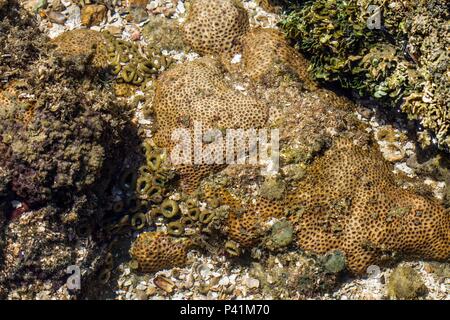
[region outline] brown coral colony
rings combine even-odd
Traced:
[[[189,266],[193,249],[231,258],[231,265],[247,258],[269,261],[276,255],[302,254],[312,261],[306,269],[315,269],[321,278],[310,280],[315,289],[324,278],[336,280],[345,270],[354,276],[367,275],[370,266],[383,266],[403,260],[432,260],[449,262],[450,256],[450,212],[444,195],[439,199],[416,177],[399,174],[383,151],[396,142],[396,134],[389,132],[390,145],[383,144],[383,129],[372,130],[369,116],[360,115],[363,106],[353,102],[342,93],[323,88],[311,77],[308,59],[292,46],[279,29],[256,27],[248,8],[239,0],[190,0],[183,23],[167,26],[180,39],[173,51],[153,43],[121,40],[119,36],[84,28],[65,32],[53,38],[42,48],[30,45],[33,58],[21,73],[8,72],[21,67],[19,59],[4,64],[0,59],[0,71],[7,70],[4,77],[0,76],[0,228],[6,231],[0,238],[0,298],[9,294],[5,284],[35,282],[45,288],[42,280],[17,261],[20,254],[38,256],[34,250],[62,246],[65,251],[54,268],[31,261],[30,268],[51,279],[60,278],[69,259],[84,259],[75,247],[88,256],[82,270],[102,270],[98,261],[109,257],[105,283],[111,275],[112,247],[126,238],[127,265],[139,275]],[[173,163],[171,155],[180,149],[172,134],[181,128],[193,142],[197,123],[201,125],[202,135],[209,130],[225,133],[229,129],[279,129],[279,148],[269,151],[279,157],[279,171],[264,175],[259,170],[263,165],[213,163],[205,157],[202,164],[194,163],[194,150],[189,149],[187,163]],[[109,19],[109,7],[95,4],[96,8],[85,6],[83,12],[92,10],[92,19],[82,18],[83,26],[99,26]],[[132,9],[147,14],[153,9],[145,1],[133,3]],[[202,143],[224,154],[222,141],[211,139]],[[278,1],[257,1],[268,10],[279,13]],[[39,246],[32,247],[34,229],[43,230]],[[101,252],[101,258],[86,249],[89,245]],[[190,53],[174,59],[180,48]],[[9,0],[0,0],[0,17],[3,3],[10,5]],[[12,28],[6,19],[0,27]],[[164,29],[153,36],[163,37]]]

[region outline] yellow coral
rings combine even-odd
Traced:
[[[192,244],[189,240],[172,237],[162,232],[146,232],[141,234],[140,234],[133,244],[130,250],[131,257],[138,263],[138,269],[143,272],[148,273],[156,272],[160,270],[175,267],[180,267],[185,265],[188,251]]]
[[[79,29],[63,33],[51,41],[56,45],[56,51],[68,57],[77,57],[81,56],[88,57],[92,57],[92,62],[95,67],[102,68],[106,68],[108,64],[107,46],[108,42],[107,37],[103,34],[99,32],[87,29]]]
[[[321,254],[337,248],[345,253],[349,270],[358,274],[365,272],[370,265],[382,262],[384,256],[398,253],[439,260],[444,260],[450,258],[450,216],[444,208],[434,201],[397,187],[389,166],[376,147],[362,148],[347,140],[338,140],[333,147],[329,150],[310,167],[305,177],[296,187],[295,191],[289,194],[284,201],[272,202],[262,199],[250,209],[238,214],[239,210],[230,215],[228,226],[230,238],[248,247],[254,245],[259,239],[263,225],[271,218],[287,216],[294,225],[296,230],[298,247]],[[222,197],[223,202],[227,202],[226,197]]]
[[[239,0],[218,0],[214,1],[206,0],[194,0],[191,5],[188,17],[183,26],[183,35],[185,42],[191,46],[194,50],[200,54],[211,54],[234,53],[239,51],[240,43],[242,37],[248,29],[249,23],[247,12]]]

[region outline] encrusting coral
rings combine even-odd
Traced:
[[[156,85],[156,91],[153,105],[153,109],[159,130],[155,133],[155,141],[158,146],[167,148],[170,155],[177,143],[171,139],[176,129],[185,129],[190,142],[194,141],[194,131],[196,123],[201,125],[201,133],[205,133],[209,130],[242,129],[263,127],[267,120],[268,108],[257,100],[234,89],[225,79],[223,75],[224,71],[220,63],[213,59],[205,57],[198,60],[177,66],[161,75]],[[201,159],[201,164],[194,163],[193,147],[189,147],[185,153],[186,159],[189,163],[177,164],[177,170],[181,174],[186,190],[194,190],[201,179],[220,164],[206,164],[209,159]],[[222,141],[202,141],[211,148],[222,147]]]
[[[442,206],[434,201],[415,194],[396,185],[394,175],[376,147],[360,147],[347,140],[338,140],[334,146],[312,164],[294,191],[288,194],[284,200],[278,202],[261,199],[249,210],[237,210],[229,216],[229,237],[247,247],[256,244],[264,231],[264,226],[270,218],[287,217],[295,225],[298,248],[321,254],[337,249],[345,253],[348,269],[352,272],[358,274],[364,273],[369,265],[382,263],[384,259],[396,255],[419,255],[424,258],[440,260],[447,260],[450,255],[450,214]],[[221,196],[225,203],[232,203],[236,208],[236,199],[231,201],[225,196]]]
[[[137,263],[137,267],[140,271],[148,273],[155,272],[164,269],[175,267],[181,267],[185,265],[186,261],[187,252],[192,245],[191,241],[187,239],[174,238],[162,232],[146,232],[139,235],[139,236],[133,244],[130,253],[132,257]]]
[[[271,78],[289,73],[293,73],[300,80],[304,82],[306,88],[311,89],[316,88],[308,72],[308,61],[287,43],[284,34],[277,30],[258,27],[246,33],[242,40],[243,46],[242,52],[244,60],[244,71],[254,82],[271,83]]]
[[[183,31],[184,41],[191,46],[194,50],[203,55],[214,54],[218,55],[225,54],[233,54],[240,51],[241,39],[249,27],[249,21],[247,12],[239,0],[219,0],[215,1],[203,0],[194,0],[191,4],[187,20],[182,27]]]
[[[92,58],[92,64],[97,68],[105,68],[108,66],[107,45],[107,39],[102,33],[88,29],[78,29],[63,33],[51,41],[56,47],[56,51],[69,58],[75,58],[79,56],[90,57]]]
[[[364,98],[369,97],[391,107],[399,108],[411,118],[419,120],[422,125],[434,133],[439,147],[448,151],[450,121],[448,105],[449,96],[448,85],[449,58],[448,53],[448,32],[448,10],[446,1],[407,1],[390,3],[382,0],[368,1],[333,1],[322,0],[304,2],[293,10],[281,24],[289,37],[296,41],[301,51],[310,56],[310,67],[312,75],[320,81],[335,82],[346,88],[352,89]],[[379,8],[380,15],[370,12],[370,8]]]

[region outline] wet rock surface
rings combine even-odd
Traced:
[[[334,152],[333,146],[343,138],[360,147],[369,145],[380,150],[379,158],[389,164],[389,174],[395,173],[395,186],[448,208],[448,167],[446,155],[436,147],[431,136],[416,130],[416,123],[377,105],[361,105],[350,100],[342,92],[321,88],[309,76],[305,59],[297,54],[275,26],[283,17],[282,7],[286,1],[220,1],[230,11],[217,22],[230,26],[229,41],[220,42],[220,32],[196,28],[203,20],[201,11],[210,12],[209,19],[217,16],[214,5],[207,1],[155,0],[109,4],[54,1],[36,11],[30,1],[24,10],[11,11],[13,1],[0,1],[0,30],[0,40],[6,44],[0,51],[0,134],[0,271],[0,298],[13,299],[199,299],[449,299],[450,286],[447,262],[423,262],[421,254],[412,262],[402,262],[394,251],[380,256],[391,264],[364,265],[359,276],[352,275],[357,259],[345,250],[305,251],[299,238],[312,229],[306,223],[302,234],[295,219],[284,217],[285,210],[295,209],[301,217],[301,208],[276,205],[256,228],[241,222],[249,208],[259,208],[258,214],[298,192],[294,187],[306,180],[313,186],[324,179],[310,180],[313,164]],[[211,171],[198,180],[199,187],[190,194],[180,187],[176,168],[167,162],[167,154],[160,150],[154,138],[168,133],[162,121],[167,115],[159,105],[163,101],[170,106],[174,97],[197,99],[198,110],[189,110],[194,118],[209,110],[201,106],[217,97],[228,97],[227,92],[257,103],[267,112],[265,125],[280,129],[280,170],[272,176],[262,176],[259,167],[233,166]],[[212,58],[219,71],[210,80],[217,93],[212,95],[200,84],[189,83],[173,88],[166,76],[207,61],[199,56],[214,51],[223,44],[228,51],[228,55]],[[94,40],[108,30],[108,39],[83,50],[63,50],[78,42],[49,41],[68,31],[81,28],[94,33]],[[321,227],[338,236],[345,212],[352,212],[352,203],[337,201],[330,207],[320,203],[327,215]],[[81,269],[82,291],[68,290],[66,268],[73,264]],[[402,208],[388,208],[386,214],[393,224],[409,216]],[[189,128],[190,120],[182,115],[176,121]],[[272,46],[259,46],[260,39],[269,39]],[[145,75],[146,67],[155,71],[140,81],[139,75]],[[193,94],[184,96],[183,89],[194,87]],[[256,236],[242,236],[242,226]],[[186,42],[186,28],[195,31]],[[59,53],[54,56],[53,43],[59,45]],[[160,94],[163,83],[170,95]],[[218,99],[217,106],[226,105],[225,99]],[[160,263],[162,251],[167,259]],[[159,85],[159,99],[154,100]],[[193,176],[199,172],[186,171]]]

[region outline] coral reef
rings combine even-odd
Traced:
[[[149,81],[155,78],[158,73],[168,68],[172,61],[161,54],[161,49],[157,49],[151,46],[146,47],[122,40],[117,39],[108,32],[99,32],[87,29],[76,29],[76,30],[65,32],[51,41],[58,47],[56,51],[61,53],[65,57],[75,58],[81,56],[88,58],[96,69],[104,69],[101,71],[113,74],[118,84],[126,84],[140,86],[145,89]]]
[[[446,24],[448,17],[445,1],[419,2],[412,1],[388,3],[384,1],[321,1],[308,1],[301,5],[286,18],[282,25],[289,37],[295,40],[302,51],[308,54],[311,59],[310,69],[315,78],[327,82],[338,82],[345,88],[353,89],[363,97],[370,97],[388,105],[401,108],[410,118],[419,120],[424,127],[430,129],[436,136],[439,146],[448,150],[449,143],[448,133],[449,129],[448,104],[449,95],[448,88],[448,41],[441,39],[448,39]],[[371,15],[368,11],[368,5],[378,6],[383,14],[382,25],[376,28],[371,28],[369,23]]]
[[[265,123],[268,116],[267,107],[250,96],[247,96],[236,90],[224,79],[224,72],[219,62],[207,57],[178,66],[162,74],[158,80],[153,105],[153,109],[159,130],[155,133],[155,141],[158,146],[167,148],[170,154],[175,146],[172,135],[177,128],[185,130],[190,141],[194,141],[194,131],[196,123],[201,123],[201,134],[213,129],[221,130],[234,129],[261,128]],[[195,189],[201,179],[217,166],[223,166],[215,164],[207,164],[210,159],[201,159],[203,164],[196,165],[192,148],[188,148],[185,154],[178,155],[182,159],[186,159],[188,163],[179,164],[177,170],[181,174],[186,191]],[[219,149],[222,145],[222,141],[203,141],[210,148],[217,148],[218,152],[224,152]]]
[[[269,219],[287,217],[295,225],[298,247],[321,254],[337,249],[345,253],[348,269],[354,273],[361,274],[371,265],[397,255],[419,255],[425,258],[440,260],[448,259],[450,252],[449,242],[450,218],[448,212],[436,202],[400,188],[396,186],[394,176],[376,148],[365,149],[345,140],[339,140],[324,156],[317,159],[299,182],[295,190],[286,196],[285,201],[271,202],[261,198],[252,208],[246,210],[236,205],[237,200],[230,199],[223,191],[221,198],[225,203],[231,203],[235,209],[229,216],[228,228],[230,237],[245,247],[254,246],[265,232],[264,227]]]
[[[187,251],[192,245],[189,240],[185,239],[174,238],[164,233],[158,232],[147,232],[145,233],[141,233],[134,243],[130,251],[131,256],[137,263],[137,267],[140,271],[149,273],[178,266],[183,266],[186,262]]]
[[[83,57],[91,59],[92,63],[95,68],[107,68],[108,64],[107,46],[108,42],[106,37],[102,33],[87,29],[76,29],[76,30],[65,32],[51,41],[56,47],[56,52],[61,53],[62,56],[72,59],[79,57]]]
[[[185,42],[188,44],[197,52],[204,55],[215,54],[219,55],[224,53],[233,54],[239,52],[242,38],[249,27],[248,15],[246,10],[242,5],[239,0],[219,0],[214,2],[206,0],[196,0],[192,2],[187,20],[182,27]]]
[[[340,279],[336,274],[328,273],[316,257],[310,256],[304,256],[294,252],[288,252],[273,256],[269,256],[267,260],[261,263],[253,262],[249,273],[254,277],[260,281],[261,292],[266,292],[274,299],[285,299],[295,293],[298,299],[305,299],[314,297],[318,293],[324,293],[331,292],[338,284]]]
[[[305,87],[312,89],[316,87],[311,80],[309,73],[307,72],[308,66],[308,62],[293,48],[289,46],[282,33],[274,29],[254,28],[245,35],[242,41],[243,45],[244,71],[254,82],[273,83],[273,78],[277,78],[281,75],[293,74],[305,83]]]
[[[142,31],[142,35],[149,44],[155,47],[157,47],[157,51],[166,50],[183,50],[185,45],[184,44],[181,29],[177,22],[173,20],[169,20],[163,17],[155,16],[144,27]]]
[[[86,83],[83,87],[73,80],[74,70],[78,65],[60,64],[56,61],[51,61],[41,66],[47,70],[44,75],[32,74],[26,79],[22,88],[15,88],[16,94],[11,96],[9,105],[4,106],[0,120],[1,126],[2,143],[6,145],[6,156],[1,160],[2,164],[11,174],[12,191],[32,205],[37,205],[47,201],[59,199],[68,200],[73,192],[93,191],[97,188],[104,189],[108,182],[107,178],[110,171],[120,160],[118,145],[123,140],[127,118],[123,111],[123,107],[114,101],[112,96],[105,91],[100,91],[95,87]],[[30,98],[17,98],[27,93]],[[72,88],[64,91],[60,88]]]
[[[100,70],[96,72],[90,56],[82,55],[62,58],[49,44],[49,39],[36,33],[37,27],[34,21],[13,2],[0,26],[6,33],[0,32],[4,44],[0,49],[2,76],[0,119],[0,173],[1,177],[0,192],[1,223],[0,298],[42,298],[56,297],[65,299],[82,292],[69,292],[66,283],[68,266],[77,265],[83,275],[82,284],[89,282],[102,264],[107,252],[107,245],[101,241],[105,235],[97,228],[105,213],[111,186],[114,180],[113,173],[121,168],[126,152],[135,147],[136,133],[131,123],[129,110],[117,100],[99,76]],[[23,48],[23,55],[13,51]]]
[[[448,127],[446,80],[448,54],[444,42],[432,48],[447,16],[440,0],[416,3],[402,11],[400,2],[373,1],[384,7],[385,21],[381,31],[367,28],[367,1],[201,0],[181,1],[69,2],[36,3],[26,3],[26,9],[19,8],[14,0],[0,0],[0,193],[0,299],[137,298],[280,299],[341,298],[353,284],[379,286],[382,297],[405,299],[421,297],[432,282],[424,273],[425,268],[436,272],[436,281],[446,275],[448,264],[434,265],[422,261],[406,262],[418,271],[396,268],[385,284],[375,279],[352,278],[403,258],[449,261],[450,226],[447,158],[432,143],[435,137],[397,128],[405,123],[384,123],[377,111],[352,103],[342,91],[319,88],[320,80],[356,90],[359,96],[374,98],[389,106],[401,106],[410,117],[418,117],[426,128],[433,129],[440,146],[445,144]],[[234,129],[261,129],[279,129],[279,148],[269,150],[279,156],[279,168],[266,175],[261,171],[263,164],[240,164],[234,153],[235,165],[230,165],[223,135]],[[281,25],[304,52],[292,47],[284,34],[273,28],[281,16],[264,11],[258,4],[268,11],[280,13],[280,5],[293,11]],[[81,268],[81,291],[69,289],[67,266]],[[414,141],[428,141],[429,149],[417,151]],[[235,135],[234,148],[251,137]],[[437,284],[426,299],[443,289]],[[398,146],[398,153],[385,151]],[[389,115],[398,121],[398,112]]]

